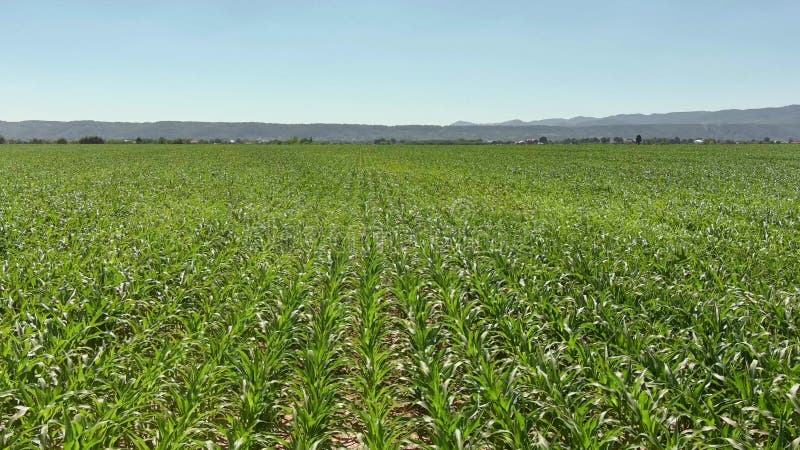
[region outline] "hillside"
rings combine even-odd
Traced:
[[[247,122],[236,123],[220,122],[183,122],[177,121],[142,123],[79,121],[68,122],[44,121],[0,122],[0,135],[10,139],[24,140],[37,138],[51,140],[60,138],[75,139],[89,135],[98,135],[108,139],[152,139],[165,138],[272,140],[285,140],[294,136],[311,137],[318,141],[343,142],[367,142],[381,138],[411,141],[420,140],[516,140],[544,136],[552,140],[572,138],[613,137],[631,137],[639,134],[651,138],[705,138],[739,140],[759,140],[765,137],[782,140],[800,137],[800,105],[777,108],[707,112],[687,112],[646,115],[634,114],[596,118],[578,117],[570,119],[551,119],[534,122],[513,121],[499,124],[477,125],[465,121],[449,126],[423,125],[401,125],[397,126],[342,124],[286,124]]]

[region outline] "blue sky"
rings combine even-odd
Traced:
[[[446,124],[458,120],[487,122],[626,113],[779,106],[800,103],[800,0],[534,1],[176,1],[42,1],[0,0],[0,120],[71,120],[148,121],[167,120],[370,123],[393,124],[419,123]]]

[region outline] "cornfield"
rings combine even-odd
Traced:
[[[0,146],[0,448],[241,449],[438,449],[797,448],[800,434],[800,151],[789,145],[683,146],[358,146],[354,145],[242,146],[17,146]]]

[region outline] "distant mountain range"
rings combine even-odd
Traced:
[[[494,124],[477,124],[460,121],[448,126],[419,125],[384,126],[380,125],[328,124],[283,124],[248,122],[235,123],[217,122],[156,122],[146,123],[75,121],[70,122],[42,121],[0,122],[0,134],[8,139],[22,140],[39,139],[54,140],[62,137],[71,140],[84,136],[97,135],[107,139],[137,139],[179,138],[198,139],[286,140],[295,137],[310,137],[317,141],[342,142],[369,142],[380,138],[411,141],[420,140],[518,140],[544,136],[551,140],[560,140],[569,138],[618,137],[629,138],[639,134],[647,138],[705,138],[739,140],[750,140],[768,137],[774,140],[800,139],[800,104],[785,107],[739,110],[680,112],[661,114],[624,114],[601,118],[577,117],[569,119],[550,119],[526,122],[517,120]]]
[[[739,110],[735,109],[716,111],[705,111],[677,112],[657,114],[622,114],[599,118],[579,116],[569,119],[558,118],[530,121],[526,122],[518,119],[492,124],[479,124],[463,121],[454,122],[451,126],[545,126],[578,127],[612,126],[621,125],[709,125],[752,124],[777,125],[800,124],[800,104],[781,107]]]

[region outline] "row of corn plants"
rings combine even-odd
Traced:
[[[395,414],[399,404],[398,381],[395,348],[388,342],[391,325],[391,316],[388,310],[389,291],[384,285],[384,273],[386,264],[374,239],[367,239],[362,252],[362,260],[354,295],[355,301],[353,314],[356,319],[355,324],[354,351],[357,370],[351,377],[358,400],[355,404],[356,411],[361,424],[361,441],[366,448],[381,450],[399,449],[404,437],[402,428]]]

